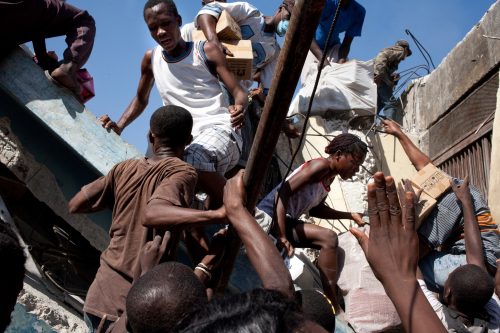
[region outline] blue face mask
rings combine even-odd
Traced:
[[[276,33],[278,36],[283,37],[286,33],[288,29],[289,25],[289,21],[287,20],[281,20],[278,24],[277,28],[276,29]]]

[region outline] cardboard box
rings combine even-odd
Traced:
[[[412,184],[414,187],[415,191],[421,189],[422,191],[419,202],[416,208],[417,218],[417,230],[423,221],[436,205],[439,197],[451,188],[451,183],[448,175],[443,172],[432,164],[430,163],[417,173],[411,180]]]
[[[251,41],[247,40],[239,40],[235,41],[226,41],[221,43],[235,56],[232,57],[226,56],[227,63],[230,70],[235,76],[237,80],[250,80],[252,76],[253,54],[252,46]]]
[[[240,27],[227,11],[223,10],[221,14],[217,23],[216,30],[217,35],[221,41],[232,40],[241,40],[242,38]]]
[[[221,41],[241,40],[242,38],[240,27],[227,11],[223,10],[221,14],[217,23],[216,28],[216,32],[219,39]],[[193,30],[192,35],[192,40],[194,41],[203,40],[207,40],[202,30]]]
[[[233,41],[225,41],[221,43],[235,56],[226,56],[227,63],[230,70],[235,76],[237,80],[250,80],[252,76],[251,74],[252,70],[253,62],[253,51],[251,41],[247,40],[237,40]],[[192,39],[195,40],[203,40],[205,39],[202,31],[199,31],[204,38]],[[193,38],[195,35],[198,31],[193,31]]]

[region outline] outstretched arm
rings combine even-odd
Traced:
[[[354,220],[357,224],[361,226],[365,224],[362,219],[362,214],[357,213],[338,211],[332,208],[327,206],[323,203],[322,203],[317,206],[311,209],[309,212],[310,215],[321,219],[349,219]]]
[[[187,227],[192,227],[203,226],[209,224],[224,223],[224,213],[222,209],[214,210],[202,210],[180,207],[172,204],[167,201],[159,199],[153,199],[148,204],[143,222],[143,226],[147,227],[163,229],[164,230],[176,230],[183,229]]]
[[[400,317],[406,332],[420,333],[429,332],[446,332],[446,330],[429,303],[417,282],[416,273],[418,258],[418,238],[415,228],[415,217],[414,194],[406,191],[403,208],[400,206],[393,177],[384,177],[383,173],[379,172],[374,175],[375,183],[368,184],[368,208],[371,226],[369,239],[363,232],[355,229],[350,229],[358,240],[376,277],[381,281],[389,297],[393,302]],[[406,211],[402,219],[402,209]]]
[[[293,297],[293,286],[291,278],[276,247],[271,240],[244,206],[246,198],[243,181],[243,171],[240,171],[236,176],[228,181],[224,189],[224,205],[227,217],[235,229],[246,248],[247,254],[250,261],[261,279],[264,288],[277,290],[289,297]]]
[[[136,95],[126,109],[117,123],[116,123],[107,117],[103,117],[101,120],[103,128],[111,129],[120,135],[124,128],[134,121],[145,109],[148,104],[150,93],[154,83],[154,77],[151,64],[152,50],[148,50],[143,57],[141,64],[141,75],[138,86]]]
[[[395,122],[391,120],[387,119],[382,121],[384,128],[385,132],[394,136],[398,139],[402,146],[406,154],[416,169],[418,171],[424,168],[427,164],[431,163],[431,159],[420,150],[408,137],[401,129],[401,127]]]
[[[467,175],[461,185],[457,185],[452,181],[452,188],[461,205],[464,219],[464,231],[465,237],[466,257],[467,263],[476,265],[487,271],[487,269],[484,261],[483,246],[477,221],[474,211],[473,203],[469,187],[469,180]]]

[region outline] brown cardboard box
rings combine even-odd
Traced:
[[[419,202],[417,206],[417,228],[420,227],[421,223],[434,207],[437,203],[437,199],[444,193],[450,189],[451,185],[449,177],[443,172],[432,164],[430,163],[417,173],[411,180],[412,184],[416,190],[421,189],[422,191]]]
[[[230,15],[227,11],[223,10],[221,14],[217,23],[216,28],[216,32],[218,37],[220,41],[241,40],[242,38],[241,31],[239,26]],[[194,41],[201,40],[205,40],[206,38],[202,30],[193,30],[192,34],[192,38]]]
[[[226,41],[221,43],[234,55],[233,57],[227,56],[226,57],[230,71],[234,74],[237,80],[250,80],[251,76],[253,60],[253,52],[252,48],[251,41],[247,40],[238,40],[236,41]]]
[[[251,76],[253,61],[253,51],[251,41],[247,40],[237,40],[233,41],[225,41],[221,43],[234,55],[232,56],[226,56],[227,63],[230,70],[235,76],[237,80],[250,80]],[[202,31],[195,30],[193,33],[193,40],[203,40],[205,39]],[[201,33],[201,36],[198,34]],[[201,38],[194,38],[199,37]]]
[[[232,40],[241,40],[242,38],[240,27],[227,11],[223,10],[221,14],[217,23],[216,30],[217,35],[221,41]]]

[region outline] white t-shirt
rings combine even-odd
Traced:
[[[196,29],[194,23],[195,22],[191,22],[186,24],[181,27],[181,36],[184,41],[189,42],[193,41],[192,38],[192,32]]]
[[[246,2],[235,2],[229,3],[213,2],[204,6],[197,15],[194,21],[196,28],[198,15],[204,14],[208,14],[213,16],[218,19],[223,10],[226,10],[238,24],[241,30],[243,40],[249,40],[252,42],[253,56],[254,56],[252,73],[254,74],[257,70],[261,70],[261,81],[265,91],[269,89],[277,63],[277,59],[280,51],[280,47],[276,39],[275,32],[264,32],[265,25],[264,16],[257,8]]]
[[[193,118],[193,128],[192,133],[195,138],[204,129],[208,127],[221,126],[231,129],[230,116],[228,109],[228,105],[225,99],[214,68],[210,68],[203,48],[205,41],[186,42],[186,51],[181,55],[175,58],[169,57],[160,45],[153,50],[152,61],[152,67],[156,85],[164,105],[175,105],[183,107],[190,112]]]

